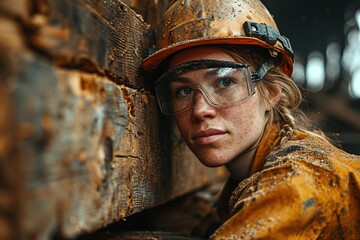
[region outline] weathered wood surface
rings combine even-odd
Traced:
[[[93,236],[87,237],[87,239],[85,240],[132,240],[147,239],[154,240],[152,239],[161,240],[205,240],[205,238],[202,238],[194,236],[187,234],[176,233],[172,232],[156,231],[130,231],[128,232],[119,233],[115,234],[111,233],[106,233],[96,234]]]
[[[124,3],[130,7],[136,12],[142,16],[143,16],[145,22],[149,23],[152,26],[157,26],[161,20],[161,16],[165,13],[167,6],[171,0],[124,0]]]
[[[139,70],[138,66],[148,50],[148,39],[146,35],[150,26],[144,22],[141,16],[137,14],[120,0],[62,0],[33,1],[21,0],[15,0],[22,7],[14,8],[13,0],[4,0],[0,5],[4,14],[22,19],[24,25],[28,30],[27,42],[32,46],[52,58],[56,65],[83,70],[87,72],[95,72],[110,77],[114,82],[126,84],[139,89],[143,87],[143,82],[136,79]],[[29,11],[25,11],[23,5]]]
[[[91,232],[101,227],[147,208],[161,204],[182,194],[200,187],[225,174],[222,170],[217,171],[202,167],[187,150],[171,148],[169,122],[158,115],[155,99],[145,87],[138,70],[138,65],[146,51],[146,34],[148,27],[138,15],[120,1],[45,1],[34,1],[16,0],[17,8],[11,0],[2,0],[0,4],[0,111],[0,239],[51,239],[54,233],[69,238],[85,232]]]

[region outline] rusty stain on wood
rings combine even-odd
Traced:
[[[72,70],[63,70],[52,67],[46,60],[26,53],[27,58],[16,59],[17,65],[23,69],[31,66],[31,72],[23,72],[22,79],[16,78],[11,79],[18,86],[11,96],[12,105],[16,106],[17,123],[23,133],[16,140],[17,147],[20,151],[18,158],[12,159],[15,163],[26,157],[26,163],[19,170],[17,166],[13,171],[23,175],[27,184],[18,190],[24,199],[32,199],[22,203],[21,218],[26,219],[35,218],[37,221],[25,222],[17,227],[28,234],[49,234],[60,226],[65,237],[96,229],[107,223],[113,222],[134,213],[163,202],[204,183],[197,180],[191,182],[191,186],[178,192],[164,191],[166,189],[176,189],[176,185],[186,181],[186,170],[180,178],[167,182],[174,185],[164,186],[162,180],[172,178],[173,173],[162,170],[175,163],[163,160],[164,156],[161,149],[157,117],[147,113],[156,111],[156,99],[148,93],[116,85],[107,79],[94,74],[87,74]],[[33,69],[42,73],[42,78],[32,74]],[[34,215],[31,209],[43,209]],[[197,176],[207,174],[199,169]],[[177,172],[182,168],[178,165]],[[44,85],[47,91],[42,91]],[[77,106],[82,106],[80,112]],[[49,220],[49,213],[53,214]]]
[[[133,117],[134,117],[135,113],[134,106],[134,101],[131,97],[131,96],[126,88],[122,88],[123,95],[125,100],[127,103],[129,111],[130,116]]]
[[[48,239],[55,233],[65,237],[73,237],[85,232],[90,232],[135,213],[162,203],[201,186],[217,177],[222,177],[224,173],[204,168],[189,155],[181,150],[172,157],[171,139],[168,120],[158,115],[155,97],[145,88],[138,69],[141,58],[145,55],[148,44],[146,37],[148,25],[127,6],[120,1],[66,0],[32,1],[16,0],[19,8],[12,7],[13,1],[6,0],[0,2],[0,49],[0,56],[0,214],[0,238],[25,239],[31,238]],[[188,170],[190,166],[197,173]]]
[[[138,67],[142,59],[147,53],[145,46],[147,41],[144,37],[144,33],[149,26],[127,6],[120,1],[94,1],[90,0],[74,1],[69,1],[49,0],[51,7],[48,21],[31,36],[30,41],[31,45],[50,55],[59,66],[75,68],[90,72],[96,72],[109,77],[114,81],[121,84],[125,84],[140,89],[143,87],[142,81],[136,81],[136,76],[138,76]]]

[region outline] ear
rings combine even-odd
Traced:
[[[266,104],[267,109],[265,110],[269,110],[275,106],[279,101],[281,97],[282,91],[282,86],[278,84],[274,84],[272,85],[268,85],[266,93],[267,95],[268,100],[268,104]]]

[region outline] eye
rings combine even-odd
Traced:
[[[192,89],[191,87],[180,87],[182,88],[178,88],[176,91],[176,96],[186,96],[191,94],[193,90]]]
[[[229,87],[229,86],[234,84],[235,82],[232,78],[228,77],[221,77],[223,78],[219,78],[217,82],[217,86],[220,88],[225,88]]]

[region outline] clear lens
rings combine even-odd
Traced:
[[[200,93],[207,99],[208,103],[214,106],[220,106],[235,103],[244,100],[254,93],[254,84],[252,80],[252,73],[248,65],[233,62],[215,61],[204,60],[184,64],[170,70],[161,77],[156,83],[156,90],[157,96],[161,110],[164,114],[176,114],[188,110],[192,105],[194,101],[194,96]]]

